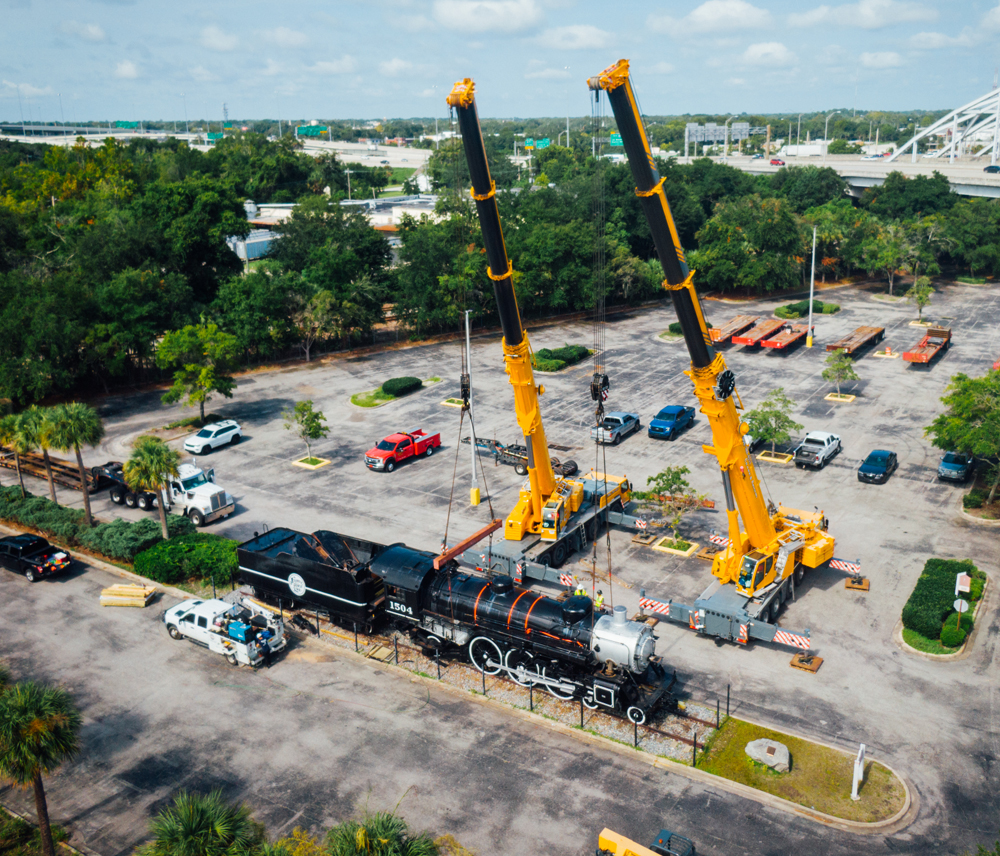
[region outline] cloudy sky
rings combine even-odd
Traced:
[[[1000,7],[997,0],[866,0],[840,5],[813,0],[593,1],[589,0],[326,0],[210,2],[187,0],[0,0],[0,118],[45,120],[146,119],[220,118],[224,101],[231,117],[334,118],[447,116],[444,98],[455,79],[472,76],[483,116],[590,115],[585,79],[621,57],[632,59],[633,79],[644,111],[653,114],[700,112],[798,112],[841,108],[914,110],[956,107],[989,90],[1000,58]]]

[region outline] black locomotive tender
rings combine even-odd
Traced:
[[[625,607],[617,606],[612,614],[594,615],[591,598],[575,595],[563,601],[515,585],[509,576],[485,577],[462,570],[453,561],[439,571],[434,568],[434,554],[398,543],[386,546],[324,530],[308,534],[281,527],[254,537],[238,547],[240,583],[251,586],[256,595],[292,608],[316,609],[337,623],[371,632],[382,620],[404,629],[429,653],[466,654],[474,667],[488,675],[504,674],[523,686],[535,685],[564,700],[581,699],[584,705],[623,714],[641,725],[654,710],[677,706],[672,690],[676,681],[655,656],[655,638],[649,624],[627,619]]]

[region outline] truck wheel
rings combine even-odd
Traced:
[[[151,496],[148,494],[139,494],[136,501],[138,508],[142,510],[148,510],[152,507],[151,500]]]
[[[241,439],[241,435],[235,434],[231,439],[230,444],[235,446],[240,443]]]
[[[175,640],[180,640],[183,638],[182,635],[176,626],[172,625],[168,625],[168,632],[171,638]]]
[[[28,581],[33,583],[37,580],[37,576],[33,568],[28,567],[25,571],[25,576]]]
[[[238,663],[236,655],[233,653],[229,653],[225,656],[227,660],[231,665],[236,666]]]
[[[433,453],[433,447],[429,446],[428,447],[425,452],[426,457],[431,457]]]
[[[204,525],[204,516],[197,510],[190,512],[189,517],[193,525],[197,528],[199,528]]]
[[[616,434],[612,443],[613,446],[618,446],[621,440],[621,436],[620,434]]]
[[[557,569],[563,565],[566,559],[567,553],[567,549],[564,542],[558,542],[548,554],[550,561],[550,567]]]
[[[131,492],[126,492],[124,498],[124,502],[127,507],[131,508],[135,508],[137,504],[137,498],[135,494]]]
[[[111,488],[110,497],[113,503],[121,505],[124,502],[124,490],[119,486]]]
[[[386,462],[385,467],[385,472],[389,473],[393,472],[395,468],[395,462],[391,459]]]
[[[523,476],[527,474],[527,466],[521,463],[514,464],[515,473],[519,475],[519,476]]]

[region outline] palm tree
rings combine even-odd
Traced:
[[[146,491],[155,491],[157,495],[160,520],[164,540],[169,538],[166,513],[166,502],[164,496],[164,489],[170,478],[179,476],[180,454],[158,438],[146,435],[138,438],[134,444],[133,451],[123,470],[126,483],[133,492]]]
[[[34,447],[31,441],[30,430],[26,430],[26,421],[23,414],[9,414],[0,419],[0,443],[12,449],[15,456],[15,465],[23,499],[26,495],[20,461],[21,456],[30,452]]]
[[[33,788],[44,856],[55,856],[42,775],[56,770],[61,763],[74,755],[79,747],[78,733],[81,725],[81,716],[67,691],[27,681],[15,684],[0,695],[0,776],[23,788]]]
[[[255,856],[265,843],[264,827],[252,818],[247,806],[228,803],[218,790],[206,795],[181,792],[171,805],[161,811],[152,822],[153,841],[141,850],[145,856]]]
[[[366,816],[361,822],[345,821],[333,827],[326,837],[326,851],[331,856],[437,856],[439,851],[433,840],[426,833],[410,837],[406,822],[393,812],[379,812]]]
[[[88,526],[94,526],[87,483],[81,452],[81,445],[96,446],[104,436],[104,426],[97,412],[87,405],[79,402],[73,402],[52,408],[52,423],[49,441],[51,446],[66,452],[75,450],[84,503],[85,515]]]
[[[51,446],[51,439],[53,426],[51,409],[42,409],[36,405],[32,405],[21,414],[22,428],[33,449],[41,449],[51,498],[54,503],[58,503],[52,472],[51,463],[48,451]]]

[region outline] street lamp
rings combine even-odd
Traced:
[[[729,143],[729,123],[737,116],[732,116],[726,120],[725,125],[725,132],[724,155],[724,162],[728,163]]]
[[[832,116],[840,114],[841,111],[835,111],[826,117],[824,133],[824,158],[823,163],[826,164],[826,157],[829,145],[828,136],[828,125],[829,121]]]
[[[798,125],[796,139],[796,157],[800,156],[801,134],[801,116],[804,114],[799,114],[798,119]]]

